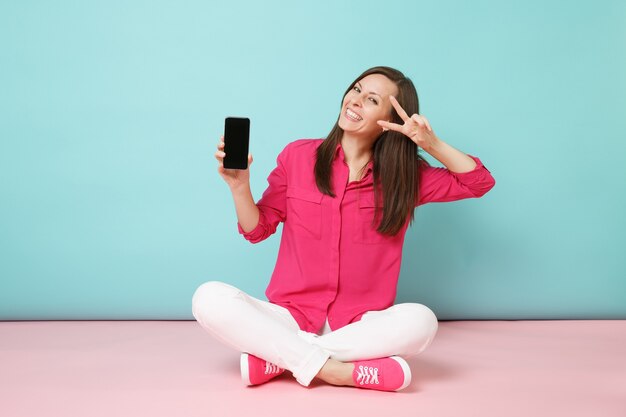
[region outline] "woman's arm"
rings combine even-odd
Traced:
[[[218,171],[229,187],[232,194],[235,206],[238,222],[245,232],[249,232],[255,229],[259,222],[259,210],[253,199],[250,187],[250,182],[249,169],[253,159],[251,154],[248,157],[248,168],[245,170],[225,169],[223,166],[223,160],[225,156],[224,148],[223,135],[217,147],[218,149],[215,155],[218,162]]]
[[[424,163],[420,165],[420,187],[418,205],[430,202],[442,202],[482,196],[495,185],[495,181],[488,170],[484,167],[478,158],[467,155],[441,140],[434,133],[427,119],[421,115],[415,114],[410,117],[408,115],[392,95],[390,101],[404,122],[402,125],[381,120],[377,122],[382,127],[402,133],[443,164],[446,168],[433,168]]]
[[[428,148],[422,147],[423,149],[440,162],[449,170],[455,173],[464,173],[469,172],[475,169],[477,165],[475,161],[469,156],[436,137],[431,131],[433,139],[429,140],[429,144]]]
[[[218,151],[214,154],[219,163],[218,171],[231,190],[238,220],[237,226],[240,234],[251,243],[257,243],[266,239],[275,232],[279,223],[285,220],[286,212],[286,199],[287,179],[285,167],[289,145],[277,156],[277,166],[270,174],[268,178],[268,186],[260,200],[255,204],[251,191],[249,177],[249,167],[252,162],[252,154],[248,158],[248,169],[240,170],[224,169],[223,165],[224,151],[224,145],[223,141],[218,144]]]
[[[253,199],[249,183],[236,188],[231,188],[231,191],[235,206],[238,222],[244,232],[250,232],[256,228],[259,222],[259,210]]]
[[[399,116],[403,119],[404,123],[401,125],[384,121],[378,121],[379,126],[402,133],[439,161],[449,170],[456,173],[463,173],[471,171],[476,167],[476,163],[472,158],[441,140],[435,135],[429,122],[424,116],[416,114],[409,116],[394,97],[390,95],[390,101]]]
[[[475,163],[475,168],[467,172],[454,172],[446,168],[434,167],[430,166],[427,162],[423,161],[419,162],[419,188],[417,205],[433,202],[446,202],[460,200],[468,198],[477,198],[482,196],[495,186],[495,180],[487,168],[486,169],[478,157],[468,156]]]

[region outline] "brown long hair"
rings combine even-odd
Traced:
[[[374,172],[375,222],[380,217],[382,192],[382,218],[377,227],[378,233],[395,236],[404,225],[409,215],[411,224],[414,219],[414,210],[418,197],[419,182],[418,164],[427,162],[419,155],[417,145],[401,133],[390,130],[381,133],[373,145]],[[332,166],[337,144],[341,141],[343,130],[338,126],[339,117],[327,137],[317,149],[316,160],[314,171],[318,189],[324,194],[335,197],[331,184]],[[396,98],[403,109],[410,115],[419,113],[419,103],[417,93],[412,81],[399,71],[390,67],[378,66],[366,70],[348,87],[343,97],[351,90],[358,81],[371,74],[382,74],[396,84],[399,92]],[[391,122],[401,124],[405,123],[392,107]]]

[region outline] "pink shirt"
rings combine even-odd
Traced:
[[[371,224],[374,213],[372,162],[361,180],[349,182],[349,168],[345,162],[342,148],[338,144],[333,167],[332,183],[335,199],[317,190],[314,174],[315,152],[324,139],[304,139],[289,143],[277,158],[277,166],[268,177],[269,185],[257,203],[260,213],[259,223],[255,229],[246,234],[238,223],[239,232],[250,242],[257,243],[273,235],[280,221],[284,223],[278,258],[266,294],[269,301],[287,308],[304,331],[319,332],[327,318],[332,331],[360,319],[363,314],[372,310],[384,310],[394,304],[401,263],[403,241],[408,225],[408,220],[398,234],[392,237],[379,234]],[[494,179],[478,158],[472,157],[478,166],[468,173],[454,173],[446,169],[420,164],[420,185],[418,205],[430,202],[443,202],[482,196],[495,185]]]

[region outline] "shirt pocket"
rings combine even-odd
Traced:
[[[382,209],[376,223],[373,225],[373,221],[375,213],[375,205],[373,197],[365,197],[361,196],[358,201],[358,207],[357,214],[355,217],[355,232],[353,235],[353,240],[357,243],[374,244],[378,244],[390,242],[393,238],[393,237],[381,234],[376,230],[382,218]]]
[[[293,186],[287,187],[287,215],[285,225],[289,224],[295,235],[317,239],[321,239],[321,227],[322,207],[321,202],[324,195],[315,189],[315,191]]]

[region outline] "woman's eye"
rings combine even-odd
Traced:
[[[377,105],[378,103],[378,101],[374,98],[370,98],[370,99],[373,103]]]
[[[354,86],[353,89],[354,90],[359,93],[361,92],[360,88],[358,86]]]

